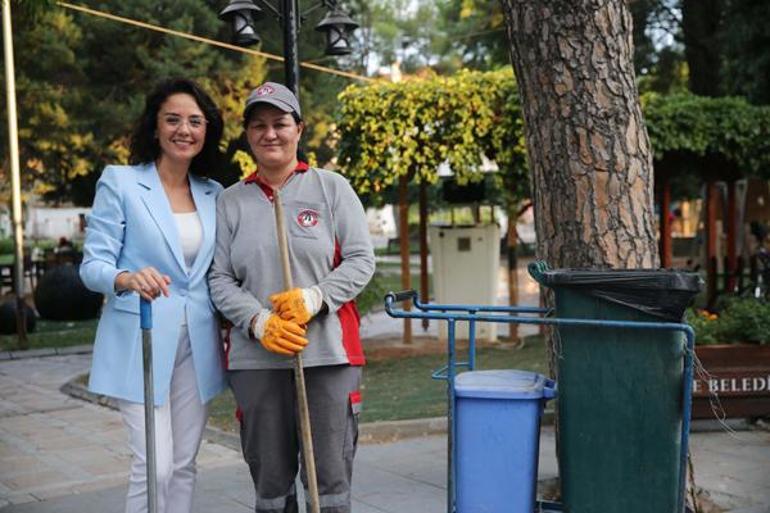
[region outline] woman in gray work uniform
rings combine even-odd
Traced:
[[[357,419],[361,404],[360,385],[364,356],[359,335],[359,319],[354,300],[374,273],[374,256],[363,206],[346,179],[336,173],[311,167],[297,158],[298,143],[304,127],[297,97],[284,85],[268,82],[253,90],[244,104],[244,128],[259,170],[222,192],[217,203],[217,242],[209,279],[212,302],[233,325],[225,342],[229,378],[240,412],[242,450],[254,482],[257,512],[297,512],[295,483],[300,452],[293,377],[293,355],[302,350],[316,461],[320,504],[325,513],[350,512],[352,465],[357,439]],[[290,263],[295,289],[284,291],[274,216],[273,192],[280,189],[291,256]]]

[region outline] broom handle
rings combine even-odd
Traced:
[[[142,334],[143,371],[144,387],[145,438],[147,494],[148,508],[148,513],[157,513],[156,453],[154,408],[153,372],[152,353],[152,303],[140,297],[140,326]]]
[[[311,513],[320,513],[320,506],[310,420],[304,373],[301,353],[296,353],[294,359],[294,368],[295,386],[297,399],[304,460],[310,498]],[[281,261],[285,290],[293,289],[293,283],[290,266],[289,252],[282,205],[278,189],[274,189],[274,197],[275,217],[279,250]]]

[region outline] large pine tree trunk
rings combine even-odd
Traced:
[[[505,12],[513,62],[523,109],[529,161],[532,171],[538,258],[544,259],[553,267],[649,268],[659,266],[654,222],[652,154],[642,116],[634,77],[631,16],[624,0],[501,0]]]
[[[649,268],[658,266],[659,260],[655,234],[652,156],[647,133],[643,121],[634,79],[631,16],[624,0],[500,0],[505,13],[513,63],[524,115],[526,140],[532,179],[538,257],[553,267]],[[558,352],[551,330],[546,330],[549,370],[552,376],[557,376]],[[558,416],[555,428],[559,431]]]

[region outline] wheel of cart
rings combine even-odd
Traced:
[[[447,385],[448,437],[447,460],[447,513],[472,513],[458,508],[457,493],[458,460],[457,447],[457,391],[455,386],[457,374],[463,370],[474,370],[476,366],[476,322],[487,322],[518,324],[547,325],[555,326],[559,331],[572,330],[585,334],[600,329],[612,334],[631,332],[647,333],[668,331],[680,334],[681,350],[677,354],[681,356],[681,393],[677,401],[681,420],[676,461],[677,470],[672,512],[685,512],[686,461],[688,450],[693,369],[694,333],[688,324],[673,322],[646,322],[635,320],[620,320],[555,317],[553,311],[543,308],[523,306],[498,306],[459,304],[438,304],[420,302],[416,291],[390,292],[385,297],[385,309],[389,315],[396,318],[427,319],[447,322],[447,364],[433,373],[431,378],[445,380]],[[468,350],[466,359],[458,359],[455,334],[456,322],[468,322]],[[545,512],[562,511],[562,503],[539,501],[534,505],[535,511]],[[547,268],[545,264],[539,263],[530,267],[530,272],[539,282]],[[411,300],[416,310],[407,311],[395,305]],[[560,472],[564,483],[565,468],[560,461]],[[568,500],[565,505],[571,511],[577,511]]]

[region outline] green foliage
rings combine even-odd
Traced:
[[[692,1],[687,5],[681,0],[637,0],[629,4],[633,17],[634,60],[640,91],[655,91],[664,94],[686,90],[690,75],[702,76],[706,72],[714,79],[707,86],[719,95],[744,96],[753,104],[770,104],[770,33],[766,30],[770,20],[770,3],[757,0]],[[689,25],[683,21],[686,17],[690,19]]]
[[[508,190],[517,197],[528,192],[521,119],[515,83],[510,69],[486,73],[463,71],[452,77],[435,76],[398,83],[376,83],[372,85],[347,87],[339,96],[338,128],[340,136],[339,151],[339,165],[359,193],[378,195],[386,188],[397,183],[401,176],[432,184],[438,182],[438,166],[444,162],[451,166],[459,185],[482,179],[482,153],[497,163],[506,179],[513,185]]]
[[[363,26],[355,35],[362,50],[361,70],[371,69],[375,65],[388,66],[397,60],[401,70],[407,74],[415,74],[428,67],[443,75],[449,75],[463,68],[487,70],[510,65],[510,47],[506,36],[504,19],[500,3],[481,0],[347,0],[346,5],[350,6],[353,17]]]
[[[724,310],[720,313],[719,322],[722,326],[719,334],[723,340],[763,344],[770,342],[770,303],[749,299],[736,299],[729,302]]]
[[[2,238],[0,241],[0,255],[12,255],[14,252],[14,240],[11,238]]]
[[[483,0],[444,0],[439,2],[440,15],[438,23],[442,28],[442,36],[435,43],[435,47],[441,53],[440,67],[449,71],[455,71],[461,67],[483,70],[495,69],[497,67],[510,65],[510,47],[506,32],[505,22],[501,2],[491,2]]]
[[[40,3],[32,1],[14,5],[14,36],[21,159],[24,190],[43,194],[46,200],[90,204],[96,179],[106,163],[125,163],[128,157],[128,135],[143,106],[145,96],[158,81],[169,76],[185,76],[199,81],[223,110],[227,128],[222,146],[239,137],[242,103],[249,90],[263,80],[265,71],[264,59],[225,51],[211,46],[69,10],[54,4],[32,9],[27,6]],[[89,7],[105,12],[215,39],[228,40],[230,28],[217,17],[218,3],[187,0],[160,2],[153,0],[134,0],[127,2],[102,0],[91,2]],[[5,124],[0,126],[0,159],[7,159]],[[2,187],[8,187],[10,180],[2,179]]]
[[[684,157],[679,162],[685,165],[700,166],[694,172],[701,172],[708,160],[726,164],[742,175],[765,177],[770,176],[770,107],[751,106],[745,99],[732,97],[710,98],[687,94],[680,94],[665,96],[652,93],[641,96],[641,100],[655,158],[658,162],[675,157]]]
[[[759,104],[770,105],[770,33],[767,28],[770,21],[770,3],[762,1],[751,1],[741,0],[726,2],[727,8],[725,18],[728,22],[722,24],[723,35],[722,35],[724,58],[724,76],[725,88],[730,94],[745,95],[750,102]]]
[[[348,87],[340,96],[338,127],[340,135],[339,164],[359,193],[382,203],[401,176],[434,184],[438,181],[437,168],[447,161],[461,184],[482,179],[479,169],[482,153],[498,163],[501,172],[494,175],[495,189],[504,195],[496,201],[510,207],[529,195],[529,187],[522,118],[514,79],[508,70],[487,73],[464,71],[452,77],[432,77],[401,82]],[[692,183],[698,183],[711,173],[731,173],[735,176],[770,177],[770,107],[753,106],[741,98],[710,98],[687,94],[663,95],[648,93],[642,96],[642,104],[657,166],[674,170],[675,186],[684,197],[693,192]]]
[[[72,17],[58,9],[41,10],[29,5],[14,9],[14,41],[20,150],[23,182],[26,190],[42,193],[61,189],[67,181],[86,174],[90,171],[89,156],[99,151],[92,132],[71,115],[80,101],[70,88],[76,80],[84,79],[81,63],[73,50],[82,40],[82,31],[73,22]],[[4,122],[0,128],[2,140],[0,158],[6,159],[7,129]],[[11,180],[3,179],[3,192],[7,195]],[[4,86],[2,104],[6,103]],[[2,176],[8,171],[3,167]]]
[[[387,283],[380,271],[376,271],[373,277],[361,293],[356,299],[356,305],[361,315],[364,315],[383,304],[385,295],[388,291]]]
[[[734,298],[727,301],[722,310],[716,315],[703,310],[688,310],[686,319],[696,332],[696,344],[716,344],[742,343],[765,344],[770,343],[770,303],[750,298]]]
[[[705,310],[698,310],[691,308],[686,311],[685,322],[691,326],[695,332],[695,340],[697,345],[707,345],[720,343],[719,327],[718,316]]]

